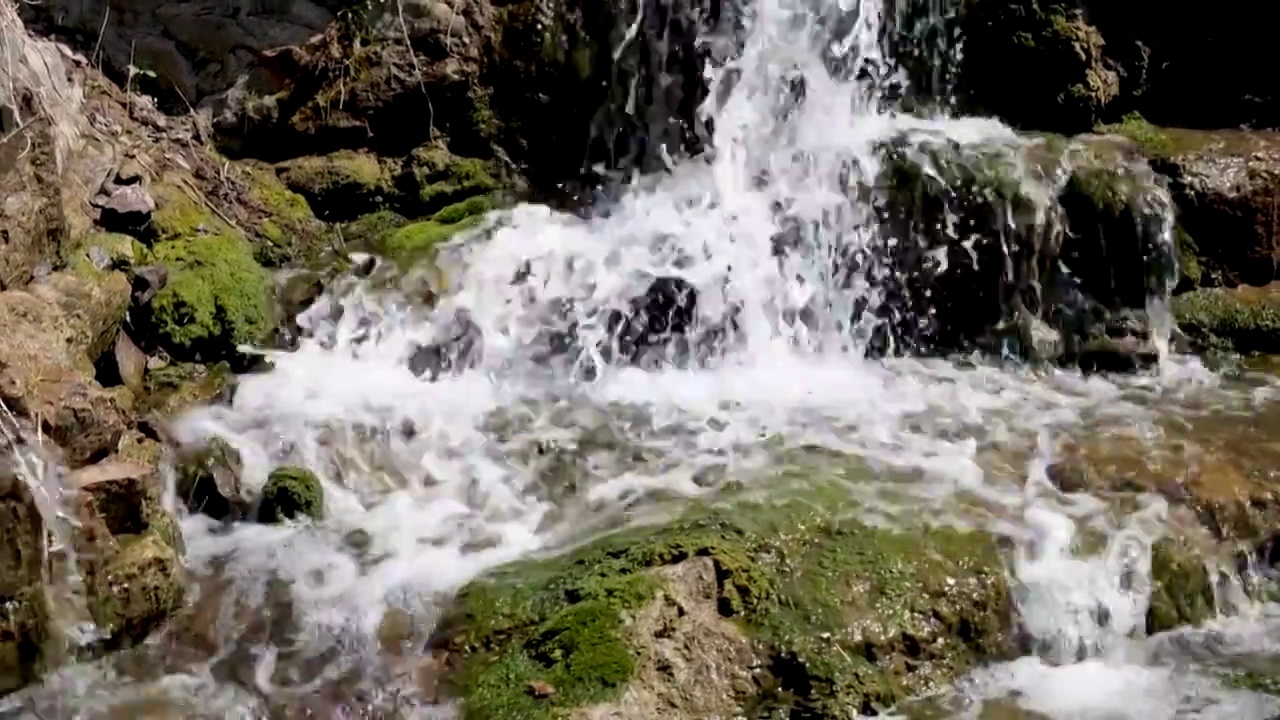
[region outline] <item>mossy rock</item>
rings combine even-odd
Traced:
[[[191,512],[204,514],[217,520],[240,519],[246,515],[249,507],[242,494],[240,477],[243,469],[241,454],[228,443],[220,438],[212,438],[202,447],[183,459],[178,468],[176,490],[179,498]]]
[[[459,222],[446,224],[431,220],[411,223],[382,236],[375,241],[374,249],[376,253],[404,266],[410,266],[430,259],[440,245],[459,232],[475,225],[479,217],[473,216]]]
[[[670,589],[665,569],[707,558],[714,564],[715,611],[750,640],[749,664],[765,669],[754,682],[736,688],[726,702],[762,717],[775,710],[791,716],[842,717],[892,705],[909,696],[938,688],[983,659],[1006,655],[1011,606],[1003,563],[991,535],[947,530],[895,531],[871,528],[841,514],[849,505],[834,489],[771,505],[742,502],[696,509],[660,528],[626,530],[556,558],[519,564],[464,588],[436,643],[456,654],[460,664],[448,679],[465,704],[466,718],[533,720],[569,716],[574,710],[618,700],[636,681],[641,660],[632,621]]]
[[[140,313],[146,337],[178,360],[209,362],[235,356],[239,345],[257,342],[270,329],[272,318],[272,287],[268,274],[255,260],[252,246],[242,237],[229,231],[222,234],[186,237],[157,243],[152,250],[153,261],[168,268],[169,281]]]
[[[153,242],[186,239],[202,235],[225,235],[233,232],[231,227],[205,204],[195,198],[185,189],[181,178],[172,175],[151,188],[158,208],[152,217],[147,239]]]
[[[377,239],[387,235],[410,223],[407,218],[391,210],[381,210],[342,224],[339,229],[343,242],[349,247],[364,250],[373,250]]]
[[[235,378],[228,364],[173,363],[167,366],[148,371],[144,380],[145,393],[140,412],[162,418],[171,417],[191,407],[212,402],[228,393],[234,386]]]
[[[406,160],[400,181],[406,192],[405,207],[416,215],[429,215],[474,196],[487,195],[503,188],[500,169],[495,162],[453,155],[441,141],[415,149]]]
[[[1201,351],[1228,350],[1243,354],[1280,352],[1280,294],[1274,286],[1263,288],[1212,288],[1195,290],[1174,297],[1171,302],[1171,309],[1178,327],[1192,342]]]
[[[50,606],[43,587],[36,584],[9,596],[0,596],[0,694],[8,693],[37,681],[51,665],[51,644],[54,639]]]
[[[303,468],[293,467],[281,467],[271,472],[262,492],[262,497],[258,512],[258,521],[266,523],[275,523],[306,516],[318,521],[324,517],[324,498],[323,487],[314,473]]]
[[[64,258],[64,262],[68,269],[75,273],[91,273],[112,270],[127,270],[131,267],[147,263],[147,253],[146,246],[129,234],[105,233],[92,233],[71,244],[69,250]]]
[[[111,637],[114,643],[127,645],[138,642],[181,607],[185,596],[185,572],[178,551],[157,532],[153,530],[137,535],[115,535],[113,552],[87,577],[90,613],[99,629]]]
[[[342,220],[352,218],[378,210],[391,203],[395,192],[388,167],[375,155],[346,150],[327,155],[305,157],[283,163],[279,168],[279,175],[285,186],[305,198],[318,217],[325,220]]]
[[[1154,544],[1151,550],[1151,571],[1152,589],[1146,624],[1148,635],[1180,627],[1197,625],[1216,615],[1216,605],[1212,578],[1203,558],[1184,538],[1164,538]]]
[[[254,164],[244,167],[244,175],[249,186],[248,197],[251,218],[246,230],[255,237],[255,258],[263,265],[269,267],[280,267],[289,263],[314,264],[333,251],[331,230],[315,216],[305,197],[287,188],[272,168]]]

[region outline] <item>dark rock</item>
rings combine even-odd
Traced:
[[[632,299],[627,310],[613,310],[608,318],[607,329],[618,357],[632,363],[641,361],[643,356],[670,348],[674,341],[687,338],[694,328],[697,317],[697,291],[690,282],[678,277],[659,277],[651,282],[645,293]]]
[[[193,512],[202,513],[217,520],[228,521],[242,519],[248,515],[252,503],[243,491],[240,477],[243,469],[241,457],[238,451],[224,440],[215,437],[193,452],[185,453],[179,465],[176,490],[178,497]]]
[[[150,265],[137,268],[132,273],[132,302],[134,306],[142,306],[148,304],[168,283],[168,270],[162,265]]]
[[[433,382],[443,373],[454,373],[475,367],[483,360],[483,337],[481,329],[471,318],[469,311],[460,308],[453,315],[450,321],[442,330],[443,338],[415,348],[408,361],[408,367],[415,376],[421,377],[427,375]]]

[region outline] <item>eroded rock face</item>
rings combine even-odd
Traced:
[[[88,277],[56,272],[23,290],[8,290],[0,294],[0,323],[7,329],[0,345],[0,397],[18,414],[39,420],[43,429],[64,451],[68,462],[77,467],[111,452],[128,425],[127,398],[101,387],[94,379],[94,360],[113,345],[129,303],[129,283],[119,272],[102,272]]]

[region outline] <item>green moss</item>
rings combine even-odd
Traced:
[[[345,150],[328,155],[299,158],[280,166],[280,178],[289,189],[304,196],[321,218],[329,219],[353,217],[379,209],[390,201],[393,191],[390,175],[377,156]]]
[[[982,658],[1003,654],[1009,595],[1000,558],[990,536],[946,530],[899,532],[871,528],[840,515],[849,503],[837,489],[771,505],[740,502],[725,507],[696,509],[660,528],[623,531],[559,558],[522,564],[464,588],[446,632],[450,649],[459,653],[463,665],[454,679],[470,718],[534,720],[565,716],[570,709],[617,698],[631,680],[636,660],[627,621],[663,587],[652,570],[696,557],[711,558],[719,584],[718,609],[750,635],[767,672],[759,696],[737,699],[754,712],[787,707],[793,715],[836,717],[890,705],[910,695],[933,689]],[[532,682],[547,682],[557,690],[550,698],[534,698],[527,692]]]
[[[170,179],[166,182],[159,183],[152,188],[152,193],[157,204],[157,211],[152,215],[151,228],[155,241],[160,242],[171,240],[184,239],[203,234],[220,235],[233,232],[229,226],[203,203],[195,199],[182,188],[181,180]]]
[[[324,503],[323,488],[314,473],[303,468],[293,467],[282,467],[272,471],[263,489],[261,503],[259,509],[259,521],[267,523],[275,523],[305,515],[317,520],[322,519],[324,515]]]
[[[1119,135],[1135,142],[1142,148],[1145,155],[1150,158],[1167,157],[1175,151],[1175,143],[1162,129],[1153,125],[1137,112],[1133,112],[1124,116],[1120,123],[1103,125],[1097,128],[1099,132]]]
[[[125,270],[132,266],[146,263],[148,255],[147,248],[140,242],[131,236],[117,233],[92,233],[69,245],[70,249],[63,258],[65,265],[73,272],[82,274],[111,269]]]
[[[472,217],[486,213],[493,209],[495,205],[494,199],[489,196],[475,196],[465,200],[454,203],[436,212],[430,219],[435,222],[446,225],[451,225]]]
[[[108,556],[90,562],[86,574],[88,590],[88,608],[98,628],[118,642],[132,643],[140,641],[181,606],[185,592],[183,567],[175,549],[155,532],[147,532],[139,535],[116,536],[117,547]]]
[[[152,336],[176,359],[208,362],[231,356],[238,345],[258,341],[270,327],[272,313],[270,278],[256,262],[250,244],[238,235],[226,234],[166,241],[156,245],[153,250],[154,261],[169,268],[169,281],[145,309]]]
[[[1243,288],[1233,289],[1214,288],[1197,290],[1176,296],[1171,300],[1171,309],[1178,326],[1200,350],[1232,350],[1242,354],[1280,352],[1280,297],[1265,288]]]
[[[291,261],[311,262],[331,248],[325,226],[318,221],[304,197],[290,190],[270,168],[252,166],[245,168],[249,187],[249,197],[256,211],[252,229],[256,239],[255,256],[261,264],[271,267],[281,266]]]
[[[1251,671],[1238,671],[1224,674],[1223,679],[1227,686],[1248,691],[1276,696],[1280,696],[1280,675]]]
[[[409,265],[430,257],[438,245],[447,240],[458,232],[474,225],[479,218],[474,216],[451,224],[445,224],[431,220],[412,223],[396,230],[378,239],[375,244],[375,248],[378,253],[398,263]]]
[[[1179,283],[1184,286],[1195,287],[1201,283],[1204,274],[1204,270],[1199,261],[1199,249],[1197,243],[1185,230],[1179,222],[1174,227],[1175,242],[1180,278]]]
[[[145,392],[141,412],[152,413],[162,417],[170,417],[193,406],[211,402],[229,389],[235,380],[230,368],[226,363],[208,365],[196,363],[175,363],[168,366],[148,371],[144,379]]]
[[[1151,566],[1152,592],[1146,621],[1148,634],[1152,634],[1188,625],[1197,625],[1214,616],[1216,611],[1212,580],[1201,556],[1182,539],[1164,538],[1153,545]]]
[[[409,174],[416,188],[416,199],[423,213],[433,213],[447,206],[472,196],[491,193],[500,189],[502,185],[497,178],[497,169],[493,163],[473,158],[460,157],[453,154],[439,142],[414,150],[409,159]]]
[[[349,246],[366,249],[374,248],[376,239],[386,236],[408,224],[409,220],[394,211],[386,210],[381,210],[376,212],[362,216],[352,221],[343,224],[340,229],[343,240]]]

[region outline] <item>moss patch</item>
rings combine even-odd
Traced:
[[[344,242],[349,246],[368,250],[374,248],[376,240],[393,232],[409,224],[409,220],[403,216],[391,210],[381,210],[361,217],[341,225],[340,230]]]
[[[795,716],[845,716],[888,705],[938,686],[984,657],[1003,655],[1009,607],[1004,568],[990,536],[938,529],[903,533],[871,528],[833,513],[844,503],[834,496],[798,499],[775,506],[750,503],[694,510],[663,528],[625,531],[557,559],[522,564],[464,589],[445,633],[447,647],[461,655],[461,665],[454,679],[470,718],[545,718],[565,716],[571,709],[618,698],[636,669],[635,647],[625,632],[631,617],[663,588],[651,570],[703,556],[715,563],[720,614],[737,622],[752,639],[766,673],[755,696],[735,699],[757,717],[785,708]],[[528,691],[536,683],[550,683],[556,693],[542,698]]]
[[[1200,289],[1177,296],[1171,301],[1171,308],[1178,326],[1199,350],[1231,350],[1243,354],[1280,352],[1280,294],[1274,286],[1264,288]]]
[[[282,467],[272,471],[263,489],[261,503],[259,509],[259,521],[267,523],[275,523],[304,516],[318,520],[324,517],[324,501],[323,488],[314,473],[303,468],[293,467]]]
[[[455,223],[447,224],[431,220],[408,224],[381,237],[375,243],[375,249],[377,253],[401,265],[411,265],[430,258],[439,244],[447,240],[455,234],[476,224],[479,216],[473,216]]]
[[[249,188],[249,198],[255,209],[251,232],[255,235],[255,257],[262,264],[269,267],[278,267],[293,261],[310,264],[331,249],[327,228],[317,219],[306,199],[301,195],[290,190],[269,167],[246,166],[245,173]]]
[[[280,168],[280,178],[288,188],[304,196],[319,218],[329,220],[342,220],[378,210],[391,200],[393,191],[390,174],[379,159],[372,155],[344,150],[329,155],[305,157],[285,163]]]
[[[269,275],[255,262],[252,246],[242,238],[229,232],[220,235],[198,236],[158,243],[153,250],[154,260],[170,269],[169,282],[147,306],[146,318],[151,337],[176,359],[206,362],[233,356],[237,345],[258,341],[271,326],[271,288]]]
[[[1152,586],[1151,599],[1146,621],[1147,633],[1152,634],[1187,625],[1198,625],[1216,614],[1212,579],[1202,557],[1184,539],[1164,538],[1153,545],[1151,568]]]
[[[1125,115],[1119,123],[1101,125],[1097,128],[1098,132],[1119,135],[1135,142],[1141,147],[1145,155],[1150,158],[1160,158],[1169,156],[1178,149],[1172,138],[1164,131],[1146,120],[1141,114],[1134,112]]]
[[[151,190],[157,205],[157,211],[152,215],[151,234],[153,240],[159,242],[188,238],[203,234],[219,235],[233,232],[230,227],[204,204],[182,189],[180,181],[169,177],[168,181],[155,185]]]
[[[211,402],[232,387],[235,380],[229,365],[225,363],[210,365],[194,363],[177,363],[149,371],[144,378],[145,393],[141,411],[163,417],[172,416],[192,406]]]
[[[125,270],[132,266],[145,263],[148,255],[146,247],[132,236],[116,233],[91,233],[71,245],[63,260],[68,269],[76,273],[89,273],[113,269]]]
[[[498,169],[494,163],[472,158],[460,157],[453,154],[441,143],[434,143],[414,150],[406,162],[406,170],[402,181],[408,188],[414,210],[423,214],[430,214],[473,196],[488,194],[501,189]]]

